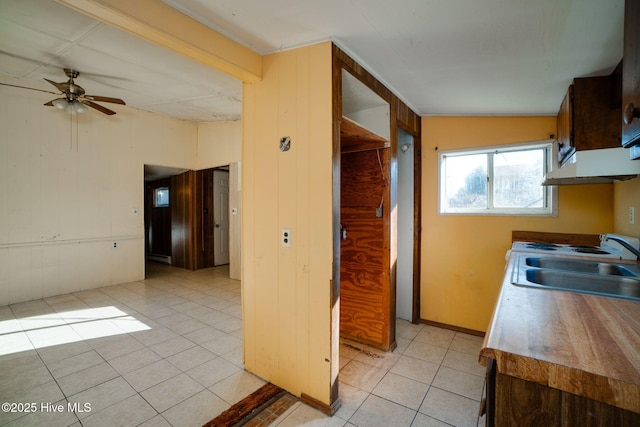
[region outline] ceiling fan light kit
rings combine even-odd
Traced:
[[[59,98],[52,101],[51,102],[55,107],[66,112],[70,114],[77,114],[82,113],[87,111],[87,107],[82,103],[78,101],[70,101],[64,98]]]

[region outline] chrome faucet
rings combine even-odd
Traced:
[[[610,234],[604,234],[600,236],[602,241],[612,240],[617,242],[634,254],[640,262],[640,250],[634,246],[626,240],[616,235]]]

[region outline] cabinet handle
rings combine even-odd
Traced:
[[[626,106],[624,110],[623,119],[625,124],[627,125],[631,124],[634,119],[640,117],[640,108],[635,107],[633,103],[631,102],[626,105]]]

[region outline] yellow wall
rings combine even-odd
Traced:
[[[640,178],[636,178],[631,180],[616,183],[613,185],[614,189],[613,202],[614,200],[614,225],[613,229],[614,233],[622,234],[627,236],[640,237]],[[635,220],[633,225],[629,223],[629,207],[635,207]]]
[[[331,336],[330,282],[332,278],[332,117],[331,43],[312,46],[265,56],[263,64],[263,81],[243,85],[242,204],[243,208],[242,225],[243,268],[242,277],[244,361],[246,369],[297,395],[304,394],[330,405],[331,365],[339,363],[330,356],[335,339]],[[291,247],[283,247],[279,241],[282,228],[291,229]],[[284,136],[291,137],[291,151],[279,151],[279,139]]]
[[[575,233],[601,233],[613,229],[613,185],[584,185],[559,187],[559,213],[557,217],[505,216],[466,216],[438,214],[438,150],[445,150],[496,145],[548,139],[549,134],[556,134],[556,117],[422,117],[423,202],[422,267],[421,284],[421,318],[428,320],[480,331],[486,330],[504,274],[505,254],[510,247],[512,230],[527,230]]]

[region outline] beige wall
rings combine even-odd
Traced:
[[[194,169],[199,165],[215,165],[227,163],[239,149],[240,143],[238,135],[240,124],[206,126],[205,137],[198,138],[198,127],[195,123],[173,119],[127,107],[113,106],[118,114],[110,117],[93,110],[73,118],[57,110],[41,105],[51,99],[51,95],[27,90],[0,86],[0,222],[0,305],[24,301],[144,278],[144,243],[143,164],[149,164]],[[197,159],[197,148],[226,146],[223,158],[217,158],[215,149],[209,148],[205,159]],[[22,82],[3,77],[3,82],[17,84]]]
[[[332,360],[332,347],[330,297],[332,273],[332,119],[331,43],[312,46],[265,56],[263,66],[263,81],[244,85],[243,111],[242,182],[242,236],[243,274],[242,280],[244,364],[246,369],[297,395],[304,394],[330,405],[331,365],[337,365],[338,360]],[[282,228],[291,229],[291,247],[283,247],[279,241]],[[290,152],[279,151],[279,139],[288,135],[292,142]]]
[[[229,206],[231,213],[229,220],[229,250],[230,254],[229,265],[229,275],[231,279],[241,280],[241,193],[240,189],[241,183],[240,176],[241,164],[242,126],[241,121],[221,122],[204,122],[197,125],[198,134],[197,151],[197,170],[225,166],[229,166]]]
[[[583,185],[559,187],[559,212],[558,217],[438,215],[438,151],[472,147],[490,146],[527,141],[543,140],[556,133],[556,117],[422,117],[423,145],[423,213],[421,299],[421,318],[428,320],[480,331],[486,331],[504,273],[505,254],[511,244],[511,230],[520,230],[597,234],[613,229],[613,185]]]
[[[198,170],[229,165],[232,163],[239,162],[241,158],[242,130],[242,125],[241,121],[237,121],[221,122],[214,122],[198,123],[197,128],[197,163],[196,167]]]

